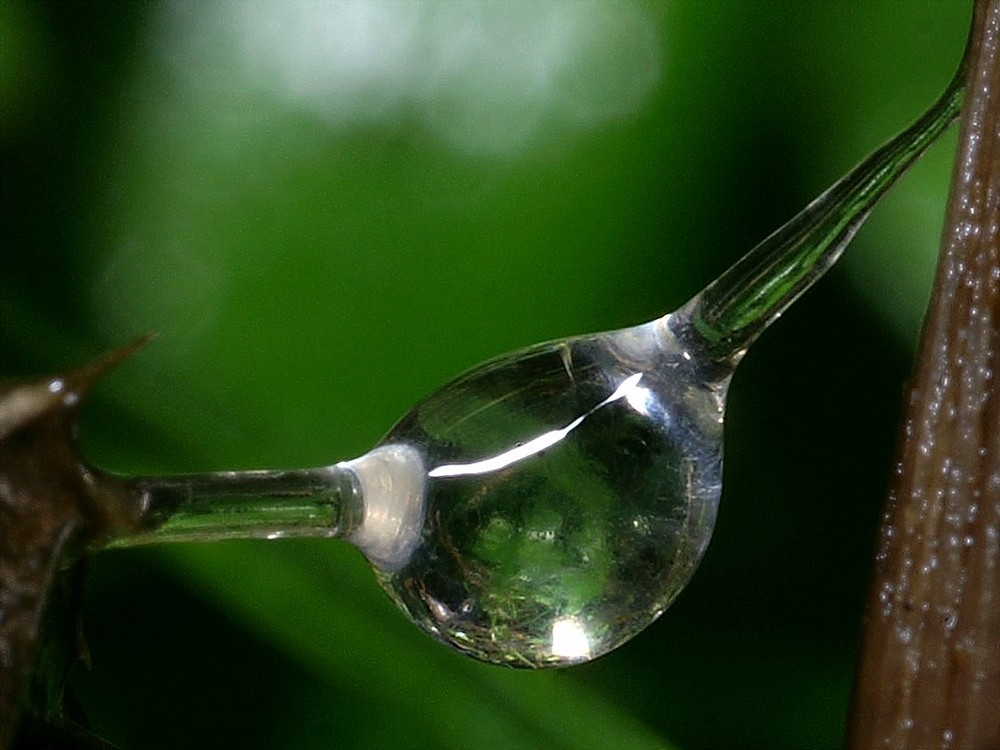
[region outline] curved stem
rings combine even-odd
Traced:
[[[113,540],[108,547],[124,547],[163,541],[206,541],[230,538],[337,537],[346,535],[358,516],[359,494],[350,474],[338,465],[324,468],[290,471],[249,471],[138,478],[130,480],[134,492],[138,494],[143,509],[144,531]]]
[[[920,119],[875,152],[812,202],[796,216],[754,248],[686,305],[682,310],[705,341],[710,354],[715,360],[736,362],[761,332],[837,261],[876,203],[902,174],[957,117],[963,100],[964,76],[961,70],[943,95]]]

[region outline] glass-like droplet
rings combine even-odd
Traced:
[[[420,626],[437,638],[477,658],[513,666],[533,667],[566,664],[592,659],[624,643],[661,614],[688,581],[706,549],[713,527],[720,493],[723,406],[728,377],[710,381],[678,345],[665,318],[636,328],[536,346],[489,362],[465,374],[420,403],[392,429],[381,445],[416,449],[422,460],[426,479],[419,539],[406,559],[376,565],[380,583]]]

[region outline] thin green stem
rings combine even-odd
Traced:
[[[875,152],[812,202],[795,217],[759,244],[686,305],[681,311],[704,340],[710,356],[715,360],[736,362],[761,332],[836,262],[878,201],[895,182],[957,117],[963,100],[964,77],[961,71],[933,106],[912,125]]]
[[[350,475],[338,466],[306,470],[226,472],[175,476],[137,478],[130,481],[143,506],[146,531],[115,540],[108,546],[123,547],[163,541],[205,541],[231,538],[330,537],[344,536],[350,528],[349,520],[357,516],[358,494]]]

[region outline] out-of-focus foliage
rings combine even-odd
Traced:
[[[549,338],[642,322],[677,306],[861,157],[916,116],[943,88],[960,56],[969,10],[965,2],[827,2],[293,3],[45,4],[0,3],[0,136],[3,162],[0,255],[0,376],[49,371],[85,360],[151,327],[162,337],[103,383],[84,420],[87,455],[102,467],[130,473],[316,465],[363,453],[416,399],[461,370],[495,353]],[[384,600],[359,554],[337,542],[236,543],[105,553],[94,560],[85,631],[94,665],[75,674],[73,689],[98,732],[126,747],[620,747],[838,748],[875,521],[889,466],[898,398],[929,287],[954,139],[936,149],[880,208],[839,268],[757,344],[735,379],[730,399],[726,486],[716,538],[695,581],[670,612],[635,642],[594,664],[553,674],[509,672],[469,662],[422,637]]]

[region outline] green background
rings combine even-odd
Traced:
[[[961,54],[970,8],[967,2],[690,2],[440,5],[352,3],[282,12],[277,4],[0,4],[0,139],[3,159],[0,255],[0,376],[48,373],[80,362],[154,327],[161,337],[101,383],[83,418],[83,446],[92,463],[126,474],[319,465],[364,453],[420,396],[481,359],[536,341],[646,321],[679,305],[868,152],[911,120],[942,90]],[[357,552],[338,541],[237,542],[108,552],[94,558],[84,626],[93,666],[75,671],[72,689],[98,732],[126,748],[525,747],[835,748],[841,744],[873,536],[890,464],[899,406],[931,281],[955,137],[950,133],[881,206],[842,263],[757,343],[737,372],[728,402],[726,489],[715,538],[699,573],[671,610],[634,642],[592,664],[556,673],[511,672],[470,662],[425,638],[391,607]]]

